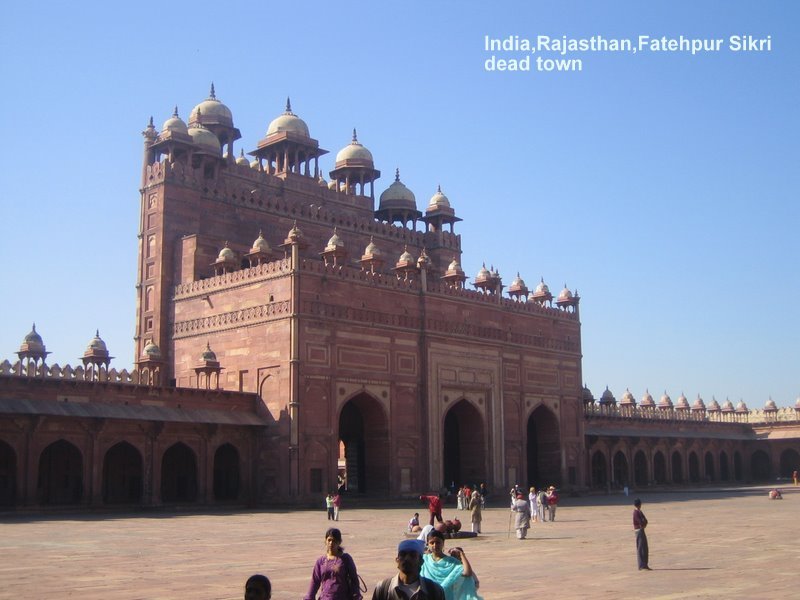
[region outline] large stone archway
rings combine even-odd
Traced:
[[[800,471],[800,453],[793,449],[785,449],[780,456],[780,467],[779,477],[792,479],[791,478],[794,471]]]
[[[38,495],[40,503],[48,505],[63,504],[75,504],[80,503],[83,493],[83,458],[78,448],[70,442],[62,439],[51,444],[41,453],[39,462],[38,483]]]
[[[641,487],[647,485],[649,481],[647,459],[644,451],[638,450],[634,456],[634,486]]]
[[[607,475],[608,471],[605,454],[599,450],[592,455],[591,465],[592,481],[592,486],[595,487],[606,488],[608,481]]]
[[[527,466],[528,484],[539,488],[551,485],[561,485],[560,453],[561,449],[559,423],[554,413],[545,406],[539,406],[530,415],[527,422]]]
[[[487,479],[484,425],[483,419],[479,411],[466,399],[462,399],[454,404],[447,412],[444,419],[443,436],[443,460],[444,486],[450,486],[453,482],[457,485],[469,484],[474,486]]]
[[[129,443],[124,441],[116,444],[106,452],[103,467],[103,499],[106,504],[125,503],[139,503],[142,497],[143,473],[143,465],[141,453]]]
[[[771,465],[769,455],[764,450],[756,450],[751,456],[751,479],[754,481],[767,481],[771,479],[772,475]]]
[[[348,491],[381,495],[389,493],[390,466],[390,457],[388,419],[379,402],[368,394],[362,393],[350,399],[343,407],[339,416],[339,439],[344,445],[345,467]]]
[[[613,461],[613,475],[614,485],[618,487],[621,486],[629,486],[628,463],[627,458],[623,452],[620,450],[614,454]]]
[[[728,458],[727,452],[723,451],[719,455],[720,467],[720,480],[725,481],[729,481],[730,477]]]
[[[667,482],[667,463],[666,458],[663,452],[659,450],[655,452],[653,460],[653,468],[654,472],[653,477],[654,482],[658,484],[663,484]]]
[[[163,502],[196,502],[198,489],[197,476],[197,462],[194,452],[182,442],[178,442],[167,449],[162,458],[161,479],[161,498]]]
[[[215,501],[229,501],[238,500],[240,493],[240,481],[241,477],[240,468],[240,459],[238,450],[231,443],[226,443],[217,448],[214,456],[213,477],[213,488]]]
[[[672,483],[683,483],[683,468],[682,457],[678,451],[674,451],[672,454]]]
[[[16,454],[11,446],[0,439],[0,506],[14,506],[16,499]]]

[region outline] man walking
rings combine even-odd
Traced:
[[[648,522],[644,514],[641,510],[641,501],[638,497],[634,502],[635,509],[633,513],[633,523],[635,534],[638,566],[639,570],[651,570],[649,566],[649,553],[648,542],[645,530]]]

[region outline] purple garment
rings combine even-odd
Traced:
[[[320,557],[315,563],[309,588],[303,600],[315,600],[317,592],[320,591],[319,600],[361,600],[362,596],[358,587],[358,577],[354,561],[349,554],[344,553],[340,556],[331,559],[326,556]]]

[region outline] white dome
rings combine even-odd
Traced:
[[[284,131],[296,133],[305,137],[310,137],[309,128],[305,122],[291,111],[290,98],[287,99],[286,111],[270,122],[266,134],[267,136]]]

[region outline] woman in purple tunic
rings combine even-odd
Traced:
[[[315,600],[319,590],[319,600],[361,600],[362,596],[359,587],[359,580],[355,564],[351,556],[345,552],[341,545],[342,539],[340,529],[330,528],[325,533],[326,554],[316,561],[308,591],[303,600]]]

